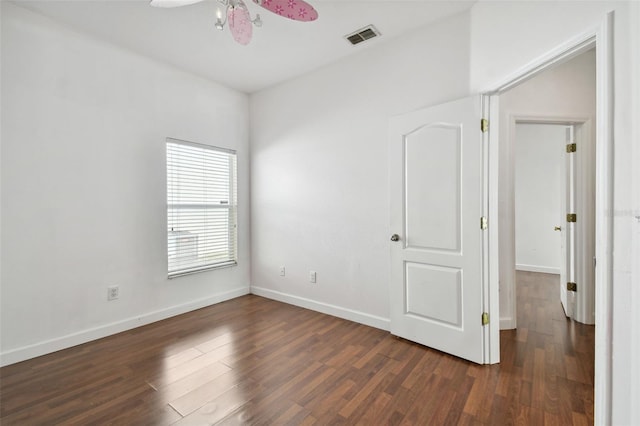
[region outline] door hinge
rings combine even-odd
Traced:
[[[577,151],[577,145],[576,143],[566,144],[566,152],[568,153],[572,153]]]
[[[484,119],[481,119],[480,127],[482,132],[485,133],[487,132],[489,127],[489,123],[488,120],[483,118]]]
[[[567,222],[572,223],[578,222],[577,221],[577,214],[573,213],[571,213],[566,215],[567,221]]]
[[[577,290],[577,283],[573,282],[567,282],[567,290],[569,291],[576,292]]]
[[[483,216],[483,217],[480,218],[480,229],[485,230],[486,230],[488,226],[487,222],[487,218]]]
[[[483,312],[482,315],[482,324],[483,326],[489,324],[489,314],[487,312]]]

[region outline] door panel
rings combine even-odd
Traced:
[[[425,320],[461,328],[462,308],[462,287],[461,272],[460,268],[454,268],[406,262],[405,288],[407,315],[413,315]]]
[[[391,222],[392,233],[397,233],[399,241],[391,243],[391,332],[396,335],[478,363],[483,363],[483,329],[481,318],[483,310],[482,235],[480,224],[483,201],[483,143],[480,128],[480,99],[473,97],[418,111],[392,119],[390,124]]]
[[[460,251],[460,127],[443,124],[433,124],[419,128],[404,137],[405,189],[406,196],[404,211],[406,246],[414,248]],[[424,221],[424,212],[431,210],[430,221]],[[438,151],[437,157],[431,154]],[[438,206],[437,210],[432,208]]]

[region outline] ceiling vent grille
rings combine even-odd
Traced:
[[[353,33],[345,36],[346,39],[353,45],[355,45],[365,41],[381,35],[381,33],[372,25],[370,25],[360,29]]]

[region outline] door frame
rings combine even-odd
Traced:
[[[483,91],[483,117],[488,119],[492,128],[498,128],[499,105],[498,100],[500,94],[559,63],[564,62],[596,46],[596,146],[595,249],[597,264],[595,275],[595,314],[597,327],[595,333],[594,424],[611,424],[612,364],[611,354],[612,344],[612,287],[613,279],[612,264],[613,234],[613,219],[610,213],[613,209],[613,40],[614,12],[609,12],[599,25],[580,34],[546,53]],[[498,212],[498,132],[489,131],[488,155],[489,236],[487,255],[489,259],[489,282],[488,299],[491,318],[499,318],[499,278],[498,237],[499,233]],[[499,321],[490,321],[490,362],[496,362],[499,357]]]

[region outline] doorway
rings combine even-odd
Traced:
[[[506,234],[513,231],[513,221],[509,222],[513,215],[511,204],[505,201],[505,186],[507,196],[514,191],[509,188],[512,169],[513,151],[509,145],[502,142],[511,122],[509,114],[504,114],[503,100],[530,80],[557,68],[580,55],[597,47],[598,51],[594,53],[597,70],[595,85],[598,95],[596,106],[597,114],[589,119],[591,125],[583,127],[593,135],[594,149],[583,151],[593,156],[595,189],[590,195],[595,197],[595,209],[593,221],[596,232],[595,252],[597,259],[597,269],[595,275],[595,323],[602,325],[595,330],[595,373],[594,377],[595,401],[595,423],[610,423],[611,413],[611,341],[610,318],[612,310],[611,301],[611,272],[612,222],[608,214],[612,207],[612,121],[611,98],[612,54],[610,45],[612,28],[612,23],[610,14],[596,31],[586,33],[552,51],[495,85],[493,90],[486,92],[485,110],[493,130],[489,135],[490,143],[489,148],[490,178],[489,193],[499,195],[489,198],[489,214],[499,225],[491,232],[489,247],[490,252],[499,254],[490,258],[489,276],[490,284],[490,300],[499,301],[500,329],[515,322],[515,291],[504,291],[514,287],[504,287],[503,278],[515,284],[515,272],[514,247],[504,243]],[[551,104],[539,111],[530,113],[534,119],[548,117],[556,104]],[[502,309],[506,299],[512,302],[513,311]],[[504,252],[511,253],[512,262],[505,262]],[[569,86],[559,86],[560,91]],[[561,102],[569,97],[561,97]]]
[[[560,275],[563,261],[560,232],[564,230],[560,222],[562,198],[565,194],[564,174],[564,148],[567,126],[553,123],[516,121],[515,140],[515,216],[514,220],[515,232],[515,270]]]
[[[595,191],[593,155],[582,151],[593,151],[593,136],[585,129],[591,126],[590,121],[578,122],[561,118],[540,120],[523,120],[515,119],[513,136],[514,154],[514,195],[515,284],[516,302],[518,289],[518,271],[552,274],[557,282],[556,301],[560,302],[566,316],[581,323],[591,325],[595,324],[595,285],[593,260],[595,255],[594,198]],[[589,73],[587,65],[591,58],[576,58],[577,69]],[[572,74],[571,64],[567,64],[568,76]],[[589,86],[580,86],[580,90],[590,91]],[[517,319],[510,328],[517,328]],[[586,109],[591,106],[587,103],[582,106]],[[517,302],[514,308],[517,316]]]
[[[566,153],[560,141],[559,153],[574,156],[576,167],[575,174],[576,194],[574,210],[568,213],[576,214],[579,219],[576,223],[560,222],[563,213],[557,213],[554,223],[536,224],[543,227],[535,236],[547,235],[548,240],[560,241],[554,227],[559,227],[563,230],[575,228],[575,271],[564,284],[565,294],[568,283],[575,283],[579,291],[568,294],[570,299],[575,299],[575,313],[569,314],[584,324],[595,324],[595,277],[593,263],[595,251],[595,147],[596,97],[596,51],[592,48],[538,75],[500,95],[499,104],[500,117],[499,128],[500,145],[499,190],[500,209],[499,213],[500,231],[499,241],[500,311],[500,329],[512,329],[517,327],[517,297],[516,274],[518,264],[526,270],[561,273],[560,262],[553,265],[540,264],[544,259],[523,262],[516,259],[517,248],[516,215],[520,216],[516,210],[516,164],[517,160],[516,131],[521,124],[558,125],[562,126],[575,125],[575,138],[579,147],[576,152]],[[542,164],[537,164],[531,169],[541,171],[546,167]],[[534,154],[529,151],[527,161],[534,159]],[[536,156],[540,158],[550,154],[542,152]],[[565,130],[557,128],[560,134]]]

